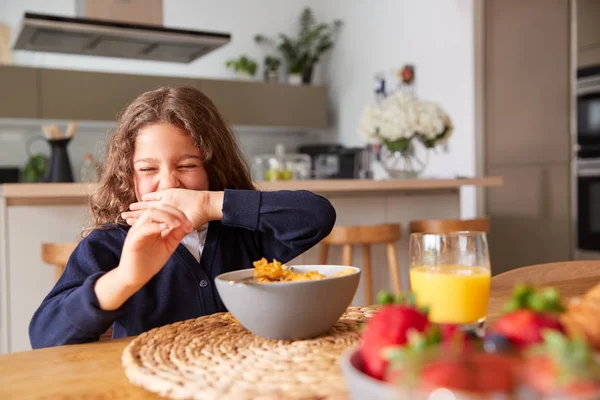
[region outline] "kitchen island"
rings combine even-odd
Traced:
[[[41,258],[41,243],[46,242],[70,242],[79,240],[81,231],[87,221],[87,199],[96,189],[96,185],[83,184],[56,183],[52,184],[5,184],[0,186],[0,353],[29,350],[28,326],[32,315],[54,284],[54,266],[44,264]],[[420,179],[376,181],[372,180],[319,180],[272,182],[256,182],[257,188],[265,191],[306,189],[322,195],[331,201],[337,212],[337,225],[359,225],[389,223],[401,223],[403,228],[403,236],[397,247],[403,287],[408,288],[408,223],[414,219],[443,218],[460,218],[460,188],[464,186],[489,187],[502,186],[502,177],[482,177],[468,179]],[[381,245],[372,248],[372,265],[373,293],[389,288],[389,282],[385,247]],[[318,262],[318,245],[288,264],[313,264]],[[333,247],[329,252],[328,264],[341,264],[341,250]],[[354,300],[353,305],[364,305],[362,281]],[[355,266],[361,267],[361,251],[357,247],[354,251]]]

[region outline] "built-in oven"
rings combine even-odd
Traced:
[[[600,251],[600,159],[579,159],[577,165],[577,248],[581,250],[596,251]]]
[[[582,159],[595,158],[600,158],[600,67],[593,67],[578,70],[577,79],[577,130],[578,158]]]

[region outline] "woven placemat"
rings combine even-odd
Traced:
[[[350,347],[359,343],[361,323],[374,314],[375,308],[350,307],[347,311],[327,334],[314,339],[297,341],[282,341],[268,340],[254,335],[244,328],[227,313],[221,313],[156,328],[140,335],[127,346],[122,356],[122,361],[126,375],[131,382],[148,390],[170,398],[207,400],[222,399],[347,399],[346,387],[339,363],[339,356]]]

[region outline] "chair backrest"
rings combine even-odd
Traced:
[[[42,258],[45,263],[56,266],[56,281],[61,276],[65,268],[71,254],[77,246],[77,242],[65,242],[63,243],[42,243]]]
[[[401,224],[381,224],[379,225],[351,226],[336,226],[327,237],[321,242],[328,245],[350,245],[372,244],[394,242],[401,239]]]
[[[463,231],[475,231],[489,233],[490,227],[489,218],[485,217],[480,218],[470,219],[463,220],[459,219],[436,219],[411,221],[409,229],[411,233],[445,233]]]
[[[527,283],[539,286],[543,286],[548,284],[566,280],[585,278],[596,279],[600,276],[600,260],[594,260],[592,261],[576,261],[558,262],[534,265],[515,269],[493,276],[491,280],[491,284],[492,290],[508,290],[513,288],[516,283]]]

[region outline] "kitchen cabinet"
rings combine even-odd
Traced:
[[[229,123],[236,125],[245,125],[323,128],[327,128],[327,97],[326,88],[322,86],[295,86],[284,84],[267,84],[255,82],[216,80],[201,80],[201,88],[215,103]]]
[[[578,67],[587,67],[600,65],[600,1],[596,0],[577,0],[577,36],[578,58]]]
[[[539,0],[489,0],[485,2],[484,19],[485,38],[484,61],[484,116],[485,174],[500,174],[506,179],[503,187],[488,189],[486,195],[486,211],[492,221],[489,237],[492,270],[494,274],[528,265],[569,260],[571,256],[572,228],[570,221],[570,175],[572,76],[574,67],[571,63],[571,16],[569,0],[547,0],[541,8]]]
[[[64,119],[110,121],[117,119],[117,114],[141,93],[167,85],[187,85],[199,88],[199,80],[175,77],[151,76],[109,73],[64,70],[42,69],[40,75],[41,119]]]
[[[144,92],[164,86],[192,86],[205,92],[216,104],[231,125],[246,126],[303,129],[322,129],[328,127],[328,105],[327,90],[325,86],[307,85],[296,86],[287,84],[267,83],[256,81],[222,80],[81,71],[10,66],[0,66],[0,86],[2,93],[0,100],[0,118],[68,119],[94,121],[115,121],[120,112],[136,97]]]
[[[0,65],[0,118],[39,118],[40,114],[38,90],[38,77],[37,70],[33,68],[23,68],[5,65]]]
[[[503,175],[505,184],[503,187],[489,188],[487,196],[491,230],[489,237],[490,255],[493,274],[525,266],[560,261],[568,261],[570,257],[570,192],[565,189],[569,187],[569,169],[567,165],[554,164],[556,165],[538,165],[490,167],[486,173]]]
[[[565,163],[569,161],[570,127],[570,68],[569,59],[570,35],[569,0],[554,0],[544,7],[539,7],[538,0],[492,0],[485,3],[485,77],[485,98],[486,164],[495,166],[523,164],[556,163]]]

